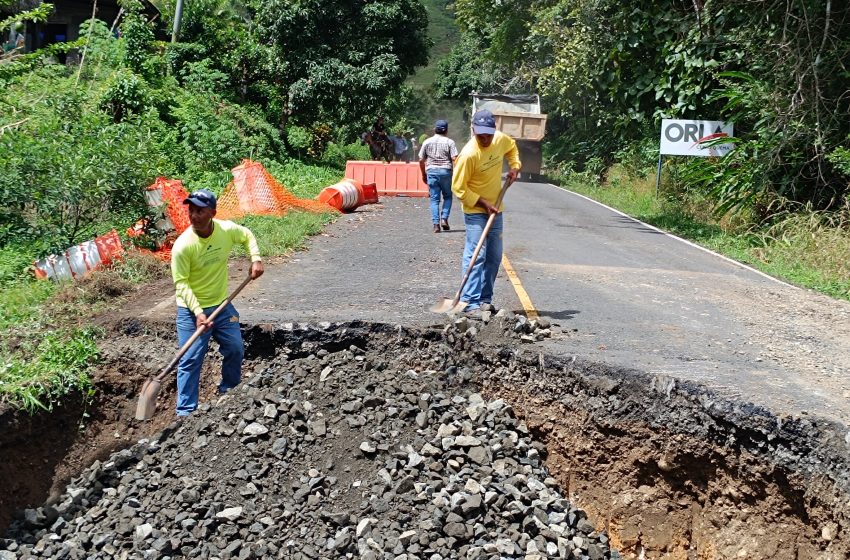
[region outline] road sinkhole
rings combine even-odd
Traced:
[[[174,422],[174,383],[164,385],[155,419],[141,425],[132,419],[138,387],[169,360],[174,343],[171,323],[127,321],[110,325],[92,400],[72,399],[50,412],[31,416],[6,409],[0,418],[6,428],[0,436],[0,558],[220,558],[506,559],[844,559],[850,555],[847,428],[814,418],[781,418],[750,404],[721,399],[704,388],[667,377],[614,368],[567,355],[549,356],[530,340],[520,342],[515,323],[495,319],[486,325],[463,321],[426,329],[368,323],[277,324],[245,326],[246,356],[243,384],[221,398],[214,393],[219,365],[212,351],[204,372],[201,409],[181,423]]]

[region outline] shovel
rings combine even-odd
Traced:
[[[466,307],[467,303],[462,303],[459,301],[462,292],[476,263],[479,253],[496,218],[497,214],[490,214],[490,215],[469,263],[456,294],[453,299],[445,298],[430,308],[430,311],[436,313],[460,313]],[[510,184],[510,178],[506,178],[495,203],[495,207],[498,209]]]
[[[175,368],[180,359],[208,327],[203,326],[198,328],[188,340],[184,343],[175,356],[161,372],[155,377],[147,380],[141,389],[135,415],[136,419],[141,421],[148,420],[153,416],[156,406],[156,399],[161,387],[161,383],[165,376]],[[207,319],[212,322],[217,316],[241,291],[252,279],[250,274],[230,295],[227,299],[218,306]]]

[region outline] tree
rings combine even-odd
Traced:
[[[283,97],[281,121],[282,129],[289,124],[308,126],[315,122],[328,122],[347,129],[350,137],[356,126],[360,126],[377,114],[386,100],[417,67],[426,63],[429,44],[427,36],[427,13],[419,0],[255,0],[255,22],[261,38],[275,47],[282,62],[282,72],[273,78]]]
[[[483,56],[541,93],[553,130],[561,130],[562,138],[550,143],[561,156],[580,161],[595,156],[609,162],[618,149],[657,133],[660,117],[713,118],[735,121],[738,147],[729,158],[693,162],[689,180],[717,202],[720,212],[757,204],[764,206],[777,199],[811,203],[820,209],[839,205],[848,196],[847,176],[842,174],[840,146],[846,145],[850,131],[850,108],[847,103],[850,51],[850,5],[830,0],[794,0],[771,2],[765,0],[695,1],[688,0],[638,1],[628,5],[612,0],[456,0],[457,18],[467,37],[487,46]],[[455,64],[456,76],[442,78],[445,83],[473,83],[469,65]]]

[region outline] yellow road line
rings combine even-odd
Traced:
[[[502,264],[507,274],[510,281],[513,286],[522,306],[526,312],[528,319],[537,319],[539,315],[530,298],[523,286],[515,270],[504,253],[502,259]]]

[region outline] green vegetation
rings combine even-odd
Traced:
[[[692,158],[672,188],[709,201],[716,213],[742,212],[758,223],[797,204],[821,210],[841,209],[848,195],[847,143],[850,139],[850,106],[844,101],[848,74],[845,62],[850,56],[850,26],[845,5],[839,8],[826,0],[796,0],[785,3],[753,2],[642,2],[627,7],[612,0],[537,0],[522,3],[497,0],[456,0],[455,11],[464,36],[446,64],[438,89],[442,95],[459,97],[486,84],[515,92],[540,92],[549,120],[547,151],[551,165],[569,161],[580,171],[597,157],[607,167],[616,161],[614,155],[626,147],[658,139],[661,117],[726,119],[735,123],[736,149],[724,159]]]
[[[253,231],[257,238],[261,253],[270,256],[284,255],[301,247],[305,238],[321,232],[323,226],[333,219],[334,214],[316,214],[304,212],[292,212],[281,218],[266,216],[249,216],[237,221]],[[234,255],[243,255],[247,254],[239,247],[234,250]]]
[[[98,351],[95,339],[97,333],[91,329],[75,329],[65,336],[53,333],[47,334],[37,345],[23,344],[17,347],[15,353],[7,356],[5,352],[0,352],[0,394],[2,400],[31,412],[41,409],[49,409],[63,397],[71,393],[81,393],[88,398],[93,390],[88,368],[97,361]]]
[[[460,32],[450,9],[451,3],[446,0],[422,0],[428,16],[428,36],[431,46],[427,65],[420,68],[406,82],[407,94],[395,112],[404,116],[398,120],[404,129],[409,130],[417,139],[422,135],[430,136],[433,132],[433,122],[438,119],[446,119],[449,123],[449,136],[461,146],[468,138],[468,129],[463,120],[463,113],[469,104],[469,99],[451,99],[438,95],[434,84],[439,80],[442,61],[452,50],[459,40]]]
[[[116,304],[134,285],[162,274],[161,265],[135,254],[111,269],[65,287],[32,280],[32,261],[115,228],[121,233],[140,218],[153,217],[157,211],[147,206],[143,190],[159,176],[180,178],[188,190],[204,187],[220,194],[231,179],[230,169],[246,157],[260,162],[296,196],[310,198],[342,177],[346,159],[363,159],[367,148],[351,143],[382,112],[391,121],[400,117],[407,90],[401,84],[427,59],[426,14],[418,0],[267,2],[228,3],[217,0],[197,0],[186,5],[179,43],[169,44],[156,39],[170,35],[173,1],[156,1],[161,17],[149,19],[136,0],[124,0],[120,39],[101,21],[84,22],[77,42],[51,46],[36,53],[4,55],[0,70],[0,262],[0,325],[7,327],[0,335],[0,400],[31,410],[48,407],[70,392],[90,392],[89,370],[98,358],[95,332],[85,326],[92,313]],[[317,233],[333,216],[292,212],[283,218],[249,217],[242,221],[256,230],[265,256],[284,254],[303,243],[304,236]],[[44,20],[52,7],[45,5],[5,22]],[[75,49],[84,57],[81,65],[58,64],[58,57]],[[0,6],[9,11],[12,2],[0,0]]]
[[[459,39],[460,33],[452,13],[447,9],[446,0],[423,0],[423,4],[426,10],[428,18],[428,37],[432,46],[429,52],[428,64],[417,71],[415,75],[411,77],[408,83],[419,89],[427,91],[432,87],[439,73],[439,61],[449,54]]]
[[[51,282],[23,279],[6,283],[0,295],[0,400],[32,412],[38,409],[48,409],[68,394],[75,393],[88,399],[91,395],[90,367],[97,362],[99,354],[96,341],[100,333],[84,323],[93,314],[115,305],[117,298],[132,291],[136,283],[152,280],[165,272],[165,265],[148,255],[132,254],[110,269],[93,275],[80,282],[60,286]]]

